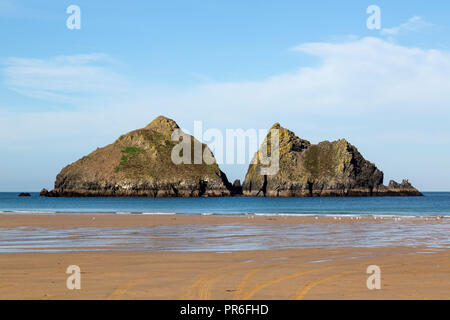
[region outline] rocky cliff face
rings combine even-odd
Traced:
[[[250,165],[243,184],[243,194],[249,196],[290,197],[329,196],[398,196],[402,195],[417,196],[422,194],[405,180],[400,184],[392,181],[387,187],[383,185],[383,173],[372,163],[364,159],[357,149],[344,139],[332,142],[326,141],[313,145],[308,141],[298,138],[295,134],[276,123],[271,129],[261,147],[266,147],[269,153],[275,152],[279,154],[279,170],[273,175],[263,174],[263,169],[267,164],[259,160],[263,157],[262,148],[258,151]],[[279,145],[272,145],[271,141],[272,129],[277,129],[279,137]]]
[[[171,140],[171,136],[174,130],[180,128],[173,120],[160,116],[144,128],[133,131],[118,138],[114,143],[94,151],[90,154],[67,166],[57,175],[54,190],[50,191],[43,190],[41,195],[46,196],[135,196],[158,197],[187,197],[210,196],[230,196],[230,185],[225,175],[219,168],[215,161],[211,164],[207,164],[202,160],[200,164],[174,164],[171,158],[172,149],[178,143]],[[212,155],[208,147],[189,136],[193,144],[199,144],[203,152],[207,151]]]

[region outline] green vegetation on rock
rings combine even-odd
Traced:
[[[129,159],[134,156],[140,153],[142,154],[146,154],[146,151],[140,148],[136,147],[127,147],[122,150],[121,149],[122,156],[119,164],[114,170],[115,173],[119,172],[121,168],[121,167],[125,166],[129,164]]]

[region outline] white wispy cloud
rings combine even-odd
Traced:
[[[316,67],[303,67],[293,72],[280,74],[258,81],[224,82],[209,82],[182,88],[159,88],[140,83],[135,83],[116,72],[107,61],[112,59],[105,55],[94,54],[52,58],[45,60],[11,58],[5,67],[6,82],[10,88],[25,95],[48,99],[70,100],[75,96],[83,96],[81,107],[89,106],[92,111],[107,107],[111,112],[126,107],[130,112],[120,119],[141,119],[144,114],[166,113],[192,119],[217,118],[213,112],[205,114],[205,110],[227,110],[221,121],[236,121],[235,113],[255,118],[260,113],[274,113],[278,117],[297,115],[325,115],[357,112],[358,114],[387,111],[392,112],[414,112],[447,111],[450,104],[450,53],[442,50],[410,48],[377,38],[368,37],[332,43],[327,42],[307,43],[296,46],[292,50],[319,58],[322,62]],[[110,100],[110,104],[98,103],[102,100]]]
[[[404,23],[398,26],[390,28],[384,28],[380,31],[382,35],[393,36],[399,35],[410,32],[418,31],[418,30],[433,26],[434,25],[424,20],[422,17],[418,16],[413,16]]]
[[[322,64],[316,68],[306,68],[301,70],[294,76],[297,83],[304,83],[298,92],[308,104],[317,108],[355,108],[369,110],[382,110],[388,108],[394,110],[406,109],[424,110],[424,106],[431,106],[436,109],[448,108],[450,100],[450,52],[428,49],[410,48],[388,42],[381,39],[368,37],[352,41],[337,43],[309,43],[298,46],[296,50],[322,59]],[[324,97],[328,98],[321,102]]]
[[[101,96],[105,96],[112,92],[116,94],[127,87],[128,82],[118,73],[112,68],[113,60],[108,55],[96,53],[94,54],[87,54],[67,56],[59,56],[46,59],[36,59],[12,57],[4,61],[4,84],[9,88],[19,93],[30,97],[52,101],[73,104],[86,103],[86,99]]]

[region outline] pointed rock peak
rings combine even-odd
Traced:
[[[273,124],[271,128],[272,129],[278,129],[282,128],[280,124],[277,122]]]
[[[270,131],[274,129],[277,130],[279,130],[280,136],[287,136],[285,135],[294,136],[296,135],[291,131],[281,126],[280,123],[277,122],[273,124],[271,128],[270,128],[267,136],[270,136]]]
[[[271,129],[278,129],[280,132],[280,134],[288,134],[294,136],[296,136],[295,133],[286,128],[282,126],[281,125],[281,124],[277,122],[272,125],[273,126],[269,129],[269,133]]]
[[[310,146],[310,142],[302,139],[296,136],[295,133],[286,128],[281,126],[280,123],[277,122],[272,125],[266,137],[266,142],[271,135],[271,130],[275,129],[279,131],[279,140],[282,152],[296,151],[302,151]]]
[[[352,148],[353,146],[344,138],[334,141],[331,142],[332,144],[342,148]]]
[[[149,129],[154,130],[161,133],[172,133],[174,130],[179,128],[179,127],[175,121],[171,119],[167,118],[163,116],[158,116],[158,117],[154,119],[151,123],[146,126],[145,129]]]

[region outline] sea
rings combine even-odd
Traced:
[[[277,250],[295,248],[324,248],[404,246],[415,247],[419,253],[429,253],[450,249],[450,192],[426,192],[423,197],[363,197],[341,198],[261,198],[239,197],[217,198],[52,198],[40,197],[38,193],[31,193],[31,197],[18,197],[18,193],[0,193],[0,223],[3,216],[12,214],[55,215],[175,215],[197,215],[242,216],[249,219],[261,215],[268,219],[284,219],[286,223],[231,223],[187,225],[181,224],[129,227],[95,227],[49,228],[33,226],[0,227],[0,253],[50,252],[105,251],[213,252],[224,253],[246,250]],[[293,216],[310,216],[312,223],[291,224],[288,219]],[[338,223],[328,222],[316,223],[323,217],[334,217]],[[351,219],[353,223],[339,223],[341,219],[347,221]],[[415,219],[423,222],[414,223]]]
[[[0,193],[0,214],[17,213],[34,214],[65,213],[128,214],[173,214],[196,215],[291,215],[366,216],[436,216],[450,217],[450,192],[425,192],[423,197],[359,197],[337,198],[274,198],[252,197],[184,198],[109,198],[101,197],[79,198],[54,198],[40,197],[38,193],[31,193],[31,197],[18,197],[18,193]]]

